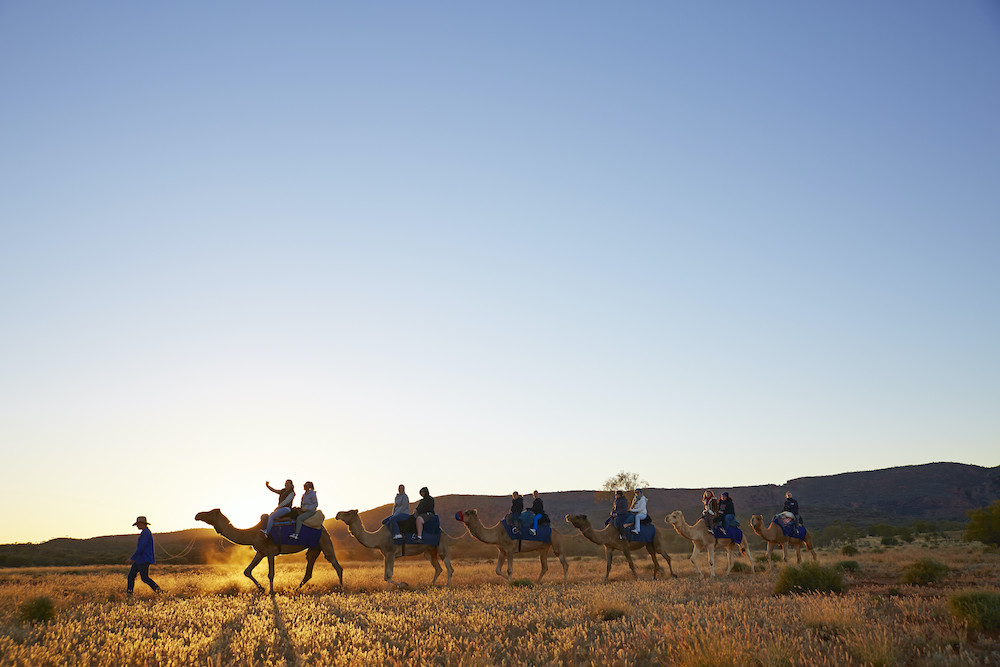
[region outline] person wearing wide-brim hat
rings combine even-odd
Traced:
[[[138,516],[136,520],[132,525],[136,527],[141,531],[138,540],[136,551],[129,560],[131,567],[129,572],[126,595],[132,597],[136,576],[139,576],[144,583],[151,587],[154,592],[158,593],[162,590],[150,577],[148,571],[151,564],[155,563],[153,539],[146,516]]]

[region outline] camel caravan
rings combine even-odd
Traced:
[[[266,483],[268,489],[279,496],[277,507],[251,528],[237,529],[219,509],[199,512],[194,519],[210,524],[220,536],[235,544],[250,546],[256,552],[244,572],[262,594],[265,588],[253,577],[253,570],[266,558],[268,562],[269,593],[274,596],[275,556],[306,551],[306,570],[299,589],[311,579],[315,562],[321,553],[337,572],[339,584],[343,588],[343,569],[336,557],[333,541],[324,526],[325,515],[320,511],[313,483],[306,482],[300,507],[292,507],[295,494],[293,482],[287,479],[283,488],[277,489]],[[404,485],[399,485],[392,512],[375,531],[367,530],[357,509],[337,512],[336,519],[346,524],[349,534],[364,547],[380,552],[384,561],[384,579],[388,587],[408,587],[407,583],[393,578],[396,558],[424,556],[435,570],[430,585],[435,584],[443,571],[447,571],[445,586],[451,585],[454,569],[451,562],[452,537],[443,530],[433,499],[426,487],[420,489],[420,499],[412,513]],[[509,582],[512,578],[516,553],[537,552],[541,568],[535,583],[541,583],[547,572],[549,553],[558,558],[566,584],[569,570],[565,535],[553,529],[537,489],[527,510],[524,498],[514,491],[510,509],[495,525],[486,526],[475,508],[457,512],[454,517],[474,539],[497,548],[496,574]],[[637,488],[630,504],[622,491],[616,491],[613,506],[604,526],[596,529],[585,514],[568,514],[564,519],[588,540],[604,548],[606,559],[605,581],[609,580],[614,554],[621,553],[634,579],[638,577],[632,553],[645,551],[651,557],[654,581],[665,574],[656,555],[662,556],[670,576],[676,578],[668,550],[669,530],[658,530],[647,513],[646,496]],[[691,526],[679,509],[665,516],[665,524],[694,545],[690,559],[700,577],[706,576],[696,557],[702,552],[707,553],[710,575],[716,577],[715,552],[722,548],[728,559],[727,576],[734,569],[734,556],[746,556],[752,573],[757,572],[751,550],[736,518],[734,503],[726,492],[717,499],[707,490],[703,496],[703,514]],[[766,542],[767,565],[772,568],[771,554],[775,545],[781,546],[786,562],[788,545],[795,549],[798,564],[803,544],[816,561],[811,535],[802,524],[797,503],[788,492],[783,510],[765,528],[762,515],[751,516],[751,529]]]

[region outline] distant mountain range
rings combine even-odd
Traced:
[[[873,524],[909,525],[916,521],[945,522],[965,521],[967,510],[985,507],[1000,498],[1000,466],[991,468],[954,463],[933,463],[929,464],[788,480],[784,485],[765,485],[712,489],[718,494],[728,490],[735,501],[737,515],[747,528],[750,514],[771,515],[781,510],[786,490],[799,501],[807,527],[820,530],[835,521],[863,528]],[[59,538],[40,544],[0,545],[0,566],[120,564],[134,551],[136,535],[123,535],[80,540]],[[454,517],[456,512],[475,508],[488,526],[500,520],[510,507],[510,496],[449,495],[436,498],[436,508],[446,532],[457,537],[464,534],[456,549],[456,556],[487,557],[496,552],[472,539]],[[172,563],[209,562],[225,555],[230,546],[210,529],[201,528],[156,535],[159,561]],[[542,499],[556,529],[569,535],[576,533],[564,520],[565,514],[586,514],[599,526],[608,515],[611,500],[600,492],[583,490],[543,493]],[[663,516],[679,508],[691,524],[700,514],[701,489],[648,489],[649,508],[657,526],[663,526]],[[344,524],[334,519],[337,509],[327,508],[327,527],[334,540],[340,560],[368,559],[373,555],[349,536]],[[374,531],[392,507],[388,504],[361,512],[366,528]],[[573,553],[599,553],[595,547],[581,538],[574,540]],[[678,538],[677,551],[684,551],[687,545]]]

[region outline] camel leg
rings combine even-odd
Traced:
[[[562,566],[564,574],[564,584],[568,583],[567,582],[568,572],[568,563],[565,555],[562,550],[553,545],[553,551],[558,558]]]
[[[329,545],[327,545],[321,542],[320,547],[324,556],[331,564],[337,572],[341,588],[343,587],[343,568],[339,563],[336,557],[334,549],[331,541]]]
[[[665,543],[660,549],[660,555],[663,556],[663,560],[667,561],[667,569],[670,570],[670,578],[676,580],[677,576],[674,572],[674,566],[673,561],[670,560],[670,554],[667,550],[667,546]],[[660,571],[662,572],[662,567]]]
[[[773,550],[774,544],[770,542],[766,542],[766,554],[768,565],[768,570],[773,572],[772,552]]]
[[[268,555],[268,564],[269,570],[268,574],[269,582],[270,594],[273,598],[274,594],[273,582],[275,573],[275,557],[272,555]]]
[[[638,574],[631,556],[631,552],[627,544],[624,545],[623,553],[630,568],[631,573],[635,579],[639,578]]]
[[[312,574],[315,562],[317,559],[320,552],[320,548],[311,548],[307,550],[307,564],[304,576],[298,587],[299,589],[303,586],[312,578]]]
[[[496,574],[508,580],[510,579],[510,571],[506,575],[502,570],[505,561],[508,560],[508,556],[503,549],[498,548],[498,558],[496,566]],[[512,569],[509,565],[507,569]]]
[[[261,552],[255,552],[254,558],[244,571],[244,575],[250,579],[256,586],[259,592],[263,592],[264,590],[263,586],[253,577],[252,572],[259,563],[263,560],[264,556]]]
[[[613,556],[613,551],[609,548],[605,547],[606,551],[606,558],[607,564],[606,573],[604,581],[608,581],[612,564]]]
[[[442,555],[442,559],[444,563],[447,574],[446,586],[450,586],[452,580],[453,572],[453,567],[451,563],[450,556],[450,551],[446,549]]]
[[[387,584],[396,586],[397,587],[403,587],[407,585],[405,582],[396,582],[393,578],[395,553],[394,548],[389,552],[383,552],[384,560],[384,578]]]
[[[704,578],[704,574],[697,562],[697,556],[700,552],[700,548],[698,544],[694,541],[692,554],[690,559],[699,574],[701,578]],[[709,556],[709,561],[711,565],[711,556]],[[714,567],[712,571],[714,577]]]
[[[548,548],[542,548],[539,553],[541,568],[540,573],[536,582],[540,584],[542,580],[548,569],[547,560]]]
[[[436,571],[430,584],[433,585],[442,572],[442,568],[438,560],[438,554],[436,550],[430,549],[425,553],[429,561]]]
[[[652,561],[653,567],[653,572],[652,577],[654,581],[658,579],[661,569],[659,565],[658,560],[656,556],[656,551],[652,544],[647,546],[647,550],[649,553]]]
[[[727,569],[726,574],[728,577],[731,573],[734,566],[732,551],[732,546],[726,547],[727,563]]]

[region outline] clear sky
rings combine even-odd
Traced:
[[[835,3],[547,2],[101,2],[0,0],[0,351],[1,543],[125,533],[140,513],[160,532],[195,527],[194,513],[217,506],[245,525],[275,505],[263,482],[314,481],[325,512],[390,503],[398,483],[437,494],[594,489],[620,469],[637,472],[655,487],[719,488],[942,460],[993,466],[1000,462],[1000,14],[995,2],[920,0]]]

